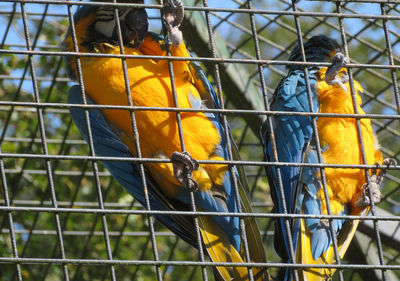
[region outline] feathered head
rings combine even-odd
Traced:
[[[341,47],[337,41],[331,38],[321,34],[314,36],[307,41],[304,45],[304,49],[307,62],[325,62],[331,59],[337,52],[341,51]],[[292,51],[289,57],[289,61],[303,61],[301,54],[299,45],[297,44]],[[303,69],[303,67],[299,65],[290,65],[286,67],[291,71]]]

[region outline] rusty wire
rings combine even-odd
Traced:
[[[269,261],[264,264],[247,263],[243,266],[268,266],[273,276],[282,267],[304,268],[308,265],[281,263],[273,249],[273,217],[295,218],[311,216],[271,213],[272,204],[264,170],[266,165],[287,166],[310,166],[322,168],[374,169],[375,165],[309,164],[276,162],[264,163],[258,132],[261,122],[267,117],[288,114],[269,110],[268,103],[278,82],[286,73],[284,66],[298,64],[306,66],[328,66],[328,63],[287,62],[289,52],[299,40],[305,41],[313,35],[324,32],[337,39],[348,50],[351,62],[348,66],[352,78],[359,80],[365,89],[362,99],[366,114],[330,114],[290,112],[299,116],[370,119],[381,142],[384,156],[400,160],[400,102],[399,94],[400,42],[400,3],[396,1],[368,0],[341,1],[300,1],[295,5],[289,0],[266,1],[256,0],[199,1],[191,0],[183,1],[187,12],[182,28],[188,47],[195,55],[191,58],[97,54],[63,51],[59,45],[66,27],[73,21],[72,14],[79,5],[109,5],[114,7],[139,6],[148,8],[152,28],[161,33],[160,9],[163,1],[147,1],[146,5],[122,3],[43,0],[12,0],[0,2],[0,55],[5,58],[0,66],[0,171],[2,190],[0,197],[0,254],[1,278],[16,280],[62,280],[91,280],[93,275],[100,280],[120,280],[127,278],[134,280],[167,280],[184,269],[188,280],[209,280],[213,264],[151,218],[159,212],[150,209],[150,204],[144,208],[119,187],[99,160],[126,161],[126,158],[95,156],[92,144],[88,145],[80,138],[69,116],[68,108],[101,109],[117,108],[130,111],[134,123],[134,112],[147,110],[175,112],[179,119],[180,112],[196,112],[200,110],[172,107],[165,108],[149,107],[93,105],[71,105],[66,103],[67,89],[74,83],[65,73],[64,57],[116,57],[122,60],[147,58],[165,60],[187,60],[201,62],[223,103],[222,109],[209,109],[200,111],[220,113],[230,124],[244,160],[211,161],[199,160],[200,163],[243,165],[247,172],[254,213],[237,213],[238,218],[257,217]],[[399,280],[400,258],[400,208],[400,166],[389,168],[383,191],[383,202],[373,208],[373,216],[349,216],[348,219],[361,219],[359,232],[344,259],[326,267],[339,269],[335,279],[348,280]],[[173,215],[196,216],[200,215],[221,216],[233,214],[197,211],[192,200],[192,211],[163,213]],[[143,158],[139,155],[128,160],[141,165],[145,185],[143,163],[167,163],[166,159]],[[33,126],[20,128],[17,121],[27,119]],[[315,217],[333,220],[339,216],[321,215]],[[246,83],[235,81],[242,72]],[[48,38],[52,24],[57,32]],[[41,242],[47,250],[37,250]],[[181,132],[182,150],[186,146]],[[12,60],[20,60],[22,65],[14,64]],[[47,59],[53,63],[44,68]],[[134,252],[128,248],[134,244]],[[129,78],[125,75],[127,86]]]

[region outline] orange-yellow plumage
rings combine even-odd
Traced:
[[[327,149],[322,153],[325,163],[330,164],[341,164],[360,165],[364,164],[362,157],[361,145],[359,140],[355,118],[339,118],[319,117],[317,121],[317,125],[320,141]],[[326,168],[325,172],[327,180],[327,186],[330,198],[332,213],[337,214],[344,209],[342,205],[350,203],[353,210],[357,210],[356,214],[361,212],[354,204],[363,190],[363,185],[366,181],[364,169],[348,169]],[[328,85],[323,79],[326,68],[320,70],[322,80],[317,83],[319,98],[319,112],[324,113],[339,113],[354,114],[354,108],[351,95],[349,82],[345,84],[346,92],[339,85]],[[377,162],[382,163],[382,155],[378,148],[378,144],[373,134],[370,119],[365,118],[360,120],[365,153],[367,164],[371,165]],[[354,83],[356,93],[357,105],[357,110],[360,115],[365,113],[361,107],[361,98],[358,93],[363,91],[361,86],[356,80]],[[321,189],[319,195],[323,199],[323,190]],[[324,205],[321,210],[327,210]]]
[[[135,106],[168,107],[174,107],[169,69],[166,60],[138,59],[126,59],[132,101]],[[120,58],[81,57],[83,81],[86,93],[98,104],[111,105],[128,105],[122,62]],[[135,111],[140,140],[140,147],[143,157],[169,158],[174,151],[180,151],[181,147],[176,118],[176,113],[163,111]],[[213,154],[216,146],[220,141],[220,137],[216,128],[203,113],[181,112],[182,125],[186,149],[196,159],[201,159],[224,160]],[[192,108],[189,96],[200,99],[200,95],[194,84],[194,80],[187,61],[173,61],[178,106],[182,108]],[[172,197],[176,188],[179,184],[174,176],[172,163],[154,164],[145,164],[152,175],[168,195]],[[135,153],[129,110],[104,110],[103,113],[107,120],[123,132],[127,141],[125,142],[133,153]],[[221,182],[223,174],[227,171],[226,165],[200,165],[200,169],[193,172],[193,179],[197,181],[201,190],[210,189],[214,182]],[[124,47],[124,53],[128,55],[149,55],[166,56],[165,50],[161,50],[160,45],[148,36],[139,49]],[[89,16],[75,25],[79,43],[83,43],[88,25],[94,20]],[[106,43],[98,43],[94,47],[97,53],[120,54],[120,48]],[[178,47],[171,46],[171,52],[173,56],[185,57],[189,56],[183,41]],[[84,44],[78,44],[83,47],[79,51],[83,52],[87,51]],[[70,37],[66,41],[67,46],[72,46]]]

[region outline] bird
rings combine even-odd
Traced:
[[[169,35],[169,40],[148,30],[148,17],[144,7],[126,6],[118,8],[120,32],[116,23],[114,7],[108,5],[100,6],[89,5],[83,6],[74,14],[74,25],[70,27],[63,43],[65,50],[69,52],[115,55],[123,54],[131,56],[154,56],[126,58],[127,75],[125,77],[121,59],[117,57],[93,56],[81,56],[79,60],[72,56],[67,57],[68,72],[72,79],[82,79],[83,83],[71,87],[68,94],[68,103],[74,105],[84,104],[101,105],[128,106],[131,98],[132,105],[143,109],[134,111],[134,121],[129,110],[91,108],[87,110],[90,127],[89,133],[84,109],[71,105],[70,112],[73,120],[85,140],[92,143],[96,156],[133,158],[132,157],[152,158],[160,161],[145,161],[143,165],[151,210],[164,211],[192,211],[191,198],[193,193],[196,211],[225,213],[252,212],[247,194],[248,189],[243,167],[229,165],[221,162],[229,160],[228,143],[232,143],[232,154],[239,155],[229,128],[226,132],[221,114],[203,110],[221,108],[219,100],[210,83],[199,65],[192,60],[176,60],[172,61],[174,77],[172,81],[167,60],[159,57],[166,57],[168,48],[172,56],[187,58],[191,57],[183,40],[183,35],[179,28],[184,16],[184,5],[178,0],[169,0],[164,3],[162,19],[163,25]],[[213,262],[243,263],[248,262],[266,263],[266,256],[258,227],[254,217],[243,217],[247,248],[241,230],[239,216],[223,215],[219,216],[197,215],[202,247]],[[111,174],[136,200],[145,206],[146,198],[141,177],[141,167],[138,162],[128,161],[102,161]],[[198,249],[194,218],[183,215],[168,215],[159,213],[154,217],[186,242]],[[269,280],[268,268],[264,267],[232,266],[213,266],[215,280],[249,280],[250,274],[257,280]],[[180,113],[184,144],[184,151],[181,144],[176,112],[161,109],[175,107],[172,83],[174,82],[178,107],[193,110]],[[144,1],[124,1],[117,2],[143,4]],[[158,107],[162,110],[145,110],[144,107]],[[199,159],[217,163],[198,163]],[[140,145],[134,145],[136,136]],[[134,134],[134,122],[138,133]]]
[[[348,61],[337,41],[325,35],[314,35],[304,45],[304,53],[307,62],[331,63],[329,67],[317,66],[307,66],[307,73],[300,64],[287,65],[288,73],[280,82],[274,92],[270,106],[270,111],[282,111],[280,115],[273,115],[262,124],[261,137],[266,162],[277,162],[301,163],[305,166],[296,165],[282,166],[266,165],[266,172],[274,205],[273,212],[283,214],[329,215],[326,194],[329,198],[330,214],[342,217],[330,220],[323,218],[291,218],[287,220],[281,217],[275,220],[274,248],[283,261],[304,264],[331,264],[335,262],[334,237],[337,243],[339,257],[343,257],[352,239],[358,224],[358,220],[346,220],[345,216],[366,214],[370,205],[370,195],[375,205],[379,202],[381,196],[380,189],[385,171],[382,166],[396,165],[394,159],[383,159],[378,141],[372,130],[370,119],[360,119],[360,124],[365,153],[366,163],[363,162],[361,141],[358,135],[356,118],[317,116],[314,124],[311,116],[296,114],[288,115],[283,112],[350,114],[355,113],[350,87],[348,70],[344,67]],[[285,268],[278,273],[278,280],[294,280],[296,273],[298,280],[330,280],[335,270],[334,268],[301,268],[295,272],[293,268]],[[370,181],[366,180],[366,170],[358,168],[353,169],[325,167],[323,176],[319,167],[305,164],[318,164],[376,165],[377,169],[369,172]],[[362,108],[360,95],[363,91],[361,84],[354,80],[354,87],[357,104],[355,105],[359,114],[365,114]],[[297,43],[289,57],[289,61],[302,62],[303,58],[301,54],[301,48]],[[326,193],[324,190],[324,177],[326,182]]]

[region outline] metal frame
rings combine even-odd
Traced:
[[[4,74],[0,65],[0,94],[5,100],[0,100],[0,173],[2,188],[0,199],[0,249],[0,267],[4,266],[7,278],[14,280],[29,280],[29,274],[36,274],[37,267],[44,268],[39,280],[51,280],[55,274],[60,280],[86,280],[83,274],[104,266],[102,280],[119,280],[128,276],[134,281],[144,268],[150,268],[151,279],[164,280],[169,273],[182,271],[182,266],[191,268],[189,280],[210,280],[213,265],[239,266],[233,263],[210,263],[203,252],[195,216],[203,215],[220,216],[256,217],[265,240],[268,262],[264,264],[245,263],[239,265],[249,267],[249,277],[253,280],[251,266],[266,266],[273,272],[282,267],[305,268],[305,264],[282,264],[272,249],[273,218],[306,218],[310,215],[276,214],[270,212],[272,206],[266,186],[265,166],[313,166],[321,169],[325,193],[324,168],[373,169],[375,165],[312,164],[275,162],[266,163],[263,159],[257,131],[262,120],[273,116],[290,114],[270,110],[268,104],[274,88],[285,73],[282,66],[303,64],[306,73],[308,66],[329,66],[327,63],[301,62],[288,62],[287,57],[294,44],[305,40],[322,27],[336,34],[351,62],[347,65],[350,76],[351,92],[355,105],[354,78],[372,76],[386,85],[381,89],[374,89],[367,80],[362,103],[375,111],[367,114],[354,114],[289,113],[292,115],[312,116],[316,132],[316,117],[352,118],[356,120],[361,144],[360,118],[370,118],[379,137],[392,138],[400,144],[400,98],[399,94],[400,38],[394,27],[400,27],[400,3],[396,1],[370,0],[336,1],[314,1],[322,10],[309,6],[307,1],[276,0],[268,8],[262,0],[230,0],[223,3],[211,0],[184,0],[186,17],[182,26],[185,38],[189,30],[207,33],[187,41],[188,48],[200,55],[189,58],[152,56],[112,55],[79,52],[74,34],[74,52],[63,52],[58,45],[39,38],[49,21],[66,19],[73,26],[73,11],[79,5],[108,5],[114,7],[116,18],[118,7],[139,6],[158,12],[162,6],[162,1],[152,4],[133,4],[109,2],[94,2],[43,0],[7,0],[0,5],[0,25],[6,28],[0,32],[0,55],[26,59],[26,66]],[[144,163],[167,163],[168,159],[141,158],[135,112],[147,110],[176,112],[182,151],[185,147],[180,117],[181,112],[216,112],[222,114],[224,128],[231,122],[238,146],[246,160],[233,160],[229,141],[229,161],[211,161],[199,160],[199,163],[226,164],[233,170],[235,165],[242,165],[247,169],[254,213],[226,213],[198,212],[192,195],[192,210],[187,212],[163,212],[163,214],[192,216],[195,220],[199,251],[190,250],[186,244],[156,222],[152,216],[161,212],[151,210],[148,197],[144,208],[126,194],[97,162],[102,160],[127,161],[126,158],[95,156],[92,140],[88,146],[77,135],[68,112],[70,107],[129,110],[131,116],[138,155],[128,160],[139,164],[144,188],[146,189]],[[393,247],[400,238],[400,204],[396,201],[400,196],[400,166],[390,167],[383,192],[383,202],[378,206],[371,206],[371,216],[349,216],[348,220],[361,219],[360,231],[368,236],[378,258],[368,265],[366,259],[360,265],[354,256],[342,261],[338,258],[336,264],[312,267],[338,268],[338,280],[359,280],[354,273],[367,269],[374,273],[370,280],[400,280],[400,247]],[[64,88],[72,83],[65,73],[62,59],[67,56],[77,59],[78,81],[83,95],[84,85],[80,67],[80,57],[110,57],[121,58],[129,106],[73,105],[65,103],[66,93],[56,93],[57,87]],[[126,60],[139,58],[168,60],[175,102],[174,107],[166,108],[134,106],[130,97]],[[197,61],[204,64],[222,105],[221,109],[194,110],[178,108],[172,63],[176,60]],[[229,81],[244,71],[250,85],[247,92],[240,91],[240,85],[230,91]],[[33,256],[33,250],[39,241],[47,238],[53,242],[44,256]],[[17,131],[16,120],[28,115],[36,124],[26,132]],[[371,54],[366,60],[356,61],[348,51],[363,45]],[[121,243],[135,239],[140,242],[140,254],[135,258],[127,253],[127,247]],[[385,156],[396,158],[400,162],[400,146],[390,146],[390,140],[382,149]],[[56,63],[46,74],[40,67],[39,58],[50,56]],[[66,123],[56,126],[61,132],[56,133],[47,129],[49,114]],[[278,28],[292,35],[286,39],[270,37],[268,31]],[[363,37],[364,32],[376,32],[380,31],[383,45]],[[18,26],[22,26],[23,43],[10,40]],[[349,19],[362,21],[363,27],[355,31],[346,24]],[[58,185],[62,178],[68,178],[69,195]],[[232,40],[222,33],[230,27],[239,37]],[[192,260],[177,260],[176,255],[184,249]],[[242,219],[241,232],[248,261],[249,256]],[[45,8],[41,12],[27,10],[27,5]],[[82,191],[89,188],[97,195],[85,197]],[[339,216],[321,215],[316,217],[331,220]],[[151,16],[149,20],[160,23],[160,16]],[[365,9],[376,5],[378,14]],[[191,20],[188,15],[201,17],[202,21]],[[167,246],[159,239],[168,239],[168,250],[162,249]],[[360,235],[354,243],[364,243]],[[102,248],[97,251],[90,248],[94,245]],[[81,222],[73,219],[80,216],[84,217]],[[395,231],[391,234],[387,230],[393,226]],[[82,245],[73,243],[83,238]],[[64,13],[54,7],[64,7]],[[139,226],[133,225],[132,220],[139,222]],[[86,120],[89,125],[88,113],[86,109]],[[80,154],[71,153],[75,148]],[[89,226],[89,218],[95,218]],[[12,93],[1,93],[10,89]],[[92,242],[100,238],[103,242]]]

